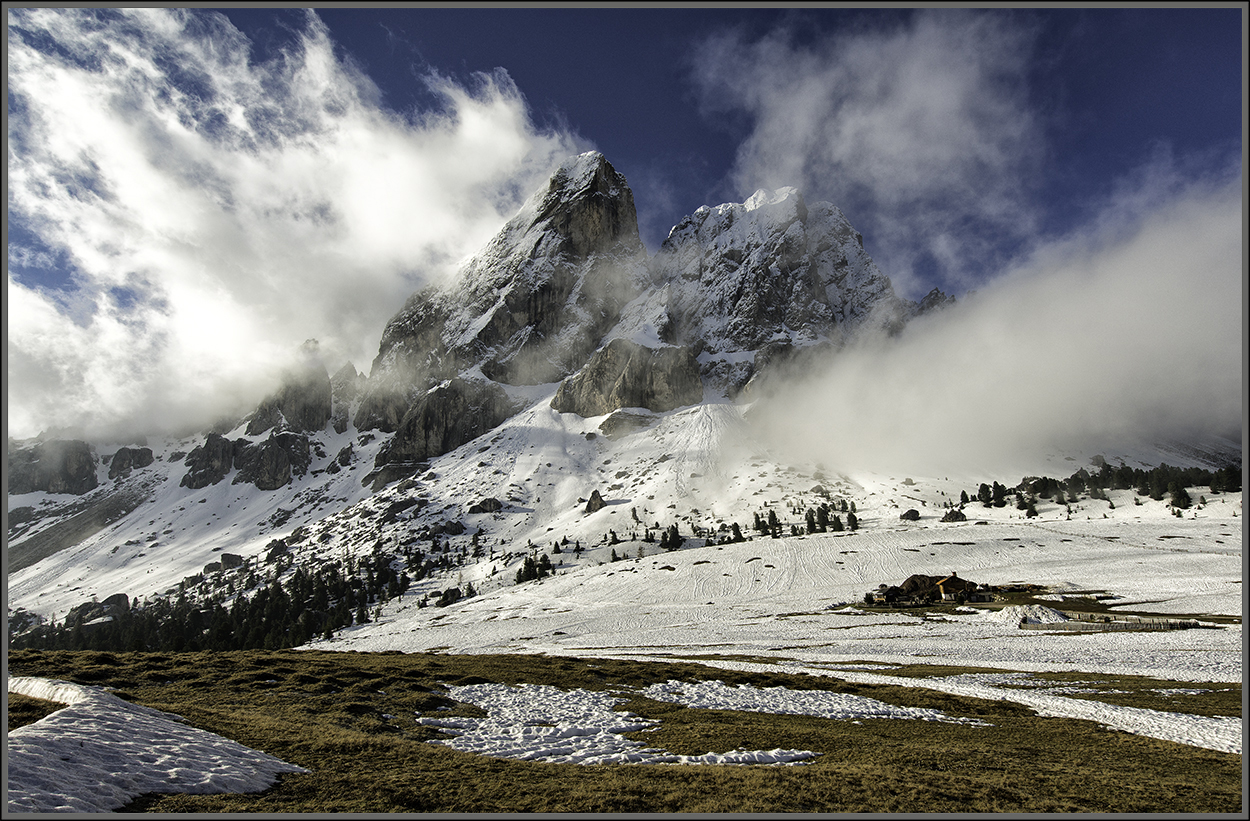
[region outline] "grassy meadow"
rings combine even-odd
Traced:
[[[1038,716],[1020,704],[954,696],[917,687],[857,684],[803,675],[737,672],[682,662],[640,662],[556,657],[283,651],[204,653],[120,653],[22,650],[9,654],[10,675],[38,676],[111,687],[124,699],[180,715],[192,724],[311,770],[306,774],[288,774],[262,794],[142,796],[121,812],[339,812],[646,812],[749,813],[782,812],[1239,812],[1242,808],[1242,757],[1105,729],[1092,722]],[[841,720],[690,708],[637,696],[618,707],[661,722],[658,729],[629,736],[679,755],[773,748],[814,750],[822,754],[803,766],[576,765],[492,759],[426,742],[444,735],[417,722],[419,715],[483,715],[476,707],[448,700],[444,686],[487,682],[544,684],[591,690],[640,687],[673,679],[854,693],[901,706],[930,708],[991,723],[987,727],[892,719]],[[1111,703],[1206,715],[1241,716],[1241,686],[1184,684],[1213,692],[1165,697],[1153,689],[1178,685],[1151,679],[1083,674],[1042,674],[1057,681],[1096,679],[1107,692],[1084,695]],[[37,719],[57,705],[10,695],[9,728]],[[892,670],[899,676],[951,675],[975,670],[917,666]]]

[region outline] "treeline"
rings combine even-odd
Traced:
[[[227,602],[234,580],[226,581],[227,590],[218,590],[205,601],[194,601],[183,588],[176,596],[157,598],[141,606],[111,604],[116,596],[102,604],[90,602],[71,610],[60,624],[38,626],[9,640],[11,648],[132,651],[176,651],[259,649],[282,649],[301,645],[316,637],[330,638],[337,629],[371,621],[381,604],[403,595],[413,583],[449,562],[446,555],[430,561],[418,550],[400,560],[384,552],[361,559],[332,560],[311,570],[301,565],[282,580],[282,564],[265,583],[253,571],[241,572],[237,582],[240,592]]]
[[[1174,507],[1184,509],[1193,504],[1186,488],[1208,486],[1213,494],[1242,491],[1241,466],[1238,462],[1213,471],[1201,468],[1180,468],[1163,464],[1151,469],[1132,468],[1123,464],[1113,466],[1104,462],[1094,473],[1082,467],[1064,481],[1048,477],[1026,477],[1013,489],[995,482],[980,485],[975,494],[961,493],[960,504],[968,504],[974,499],[989,507],[1001,507],[1007,504],[1007,494],[1014,494],[1021,509],[1031,506],[1038,498],[1052,499],[1059,504],[1074,501],[1083,493],[1094,499],[1106,499],[1106,491],[1131,489],[1139,496],[1161,501],[1168,495]]]

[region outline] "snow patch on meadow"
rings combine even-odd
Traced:
[[[627,699],[617,694],[580,690],[567,691],[545,685],[476,684],[449,688],[449,697],[487,710],[487,718],[455,717],[421,717],[422,723],[455,735],[454,739],[435,741],[462,751],[489,756],[560,763],[713,764],[795,764],[818,753],[798,750],[738,750],[700,755],[673,755],[624,737],[623,733],[655,730],[660,722],[613,709]],[[894,706],[868,697],[824,691],[801,691],[780,687],[757,688],[746,684],[732,687],[720,681],[691,683],[672,680],[645,688],[640,693],[650,699],[701,709],[735,710],[782,715],[803,715],[842,720],[877,719],[908,719],[991,726],[977,719],[949,717],[937,710]]]
[[[458,750],[494,757],[561,763],[590,764],[613,763],[652,764],[792,764],[818,754],[810,751],[776,749],[767,751],[738,750],[693,756],[670,754],[624,737],[623,733],[655,729],[659,722],[614,709],[615,705],[628,700],[612,694],[578,689],[568,691],[546,685],[479,684],[449,687],[449,696],[456,701],[473,704],[488,712],[487,718],[445,717],[424,717],[420,722],[455,735],[453,739],[436,741]]]
[[[863,696],[825,691],[804,691],[778,687],[759,688],[749,685],[730,686],[720,681],[685,683],[671,680],[667,683],[651,685],[643,691],[644,695],[655,700],[680,703],[688,707],[707,709],[733,710],[784,715],[804,715],[833,719],[913,719],[984,726],[992,726],[978,719],[951,717],[937,710],[896,706]]]
[[[6,809],[8,813],[79,812],[106,812],[115,810],[142,794],[155,792],[202,794],[263,791],[274,783],[279,773],[308,771],[212,733],[188,726],[176,715],[129,703],[97,688],[37,678],[15,677],[8,680],[8,691],[68,705],[41,720],[8,733],[8,795]]]

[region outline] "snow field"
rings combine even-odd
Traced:
[[[8,681],[8,691],[67,704],[65,708],[7,734],[8,793],[7,812],[109,812],[148,792],[180,792],[198,794],[262,791],[272,785],[280,773],[307,771],[212,733],[187,726],[177,716],[126,702],[101,690],[65,682],[15,676]]]

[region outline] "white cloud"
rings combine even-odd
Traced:
[[[823,460],[830,468],[922,472],[983,470],[983,476],[1014,479],[1037,468],[1043,453],[1083,448],[1106,451],[1204,433],[1239,439],[1243,408],[1242,309],[1244,303],[1242,198],[1240,181],[1199,182],[1164,193],[1149,175],[1136,190],[1109,204],[1085,234],[1040,246],[1030,259],[956,306],[910,324],[897,339],[843,350],[812,378],[786,388],[756,409],[754,417],[772,442],[798,458]]]
[[[443,274],[484,242],[561,159],[586,147],[570,133],[538,130],[523,98],[504,71],[475,77],[470,88],[433,74],[425,79],[445,102],[445,109],[402,116],[379,107],[380,92],[353,65],[337,58],[327,30],[311,12],[295,46],[267,63],[250,62],[248,40],[219,15],[181,10],[10,10],[9,217],[36,235],[49,252],[15,248],[9,259],[31,267],[68,258],[77,290],[72,295],[9,279],[9,434],[23,437],[53,425],[130,423],[149,430],[203,421],[225,409],[219,397],[252,401],[304,339],[315,337],[333,354],[367,370],[385,322],[412,291]]]
[[[795,28],[780,28],[752,41],[739,32],[726,32],[705,40],[695,55],[695,78],[705,110],[748,114],[751,130],[739,148],[731,178],[739,198],[761,187],[797,186],[812,200],[825,198],[838,204],[872,245],[874,257],[901,293],[918,297],[914,266],[926,256],[935,262],[948,287],[969,285],[968,268],[989,264],[998,239],[1028,237],[1038,218],[1029,204],[1029,189],[1044,152],[1040,123],[1030,107],[1025,79],[1034,35],[1013,16],[940,9],[917,12],[908,23],[885,29],[849,28],[806,45]]]

